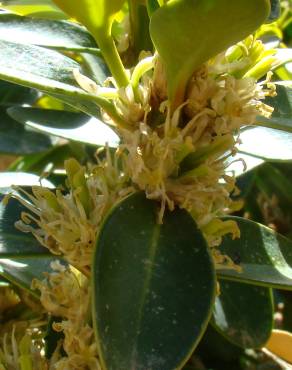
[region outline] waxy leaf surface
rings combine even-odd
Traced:
[[[245,154],[251,155],[263,159],[267,160],[288,161],[292,161],[292,132],[285,132],[281,130],[271,128],[261,127],[250,127],[241,132],[240,137],[241,143],[238,147],[239,151]]]
[[[23,155],[43,152],[51,148],[53,144],[49,136],[38,132],[22,125],[9,116],[4,108],[0,108],[0,153],[4,153],[18,155]]]
[[[272,230],[258,223],[238,217],[227,217],[237,222],[241,232],[241,237],[237,239],[233,240],[229,236],[224,238],[220,248],[221,253],[226,255],[241,266],[241,271],[239,272],[233,269],[218,269],[217,274],[221,278],[244,282],[257,285],[268,286],[285,289],[292,290],[292,241],[286,238]]]
[[[206,327],[214,299],[215,287],[214,267],[206,242],[190,215],[183,209],[165,213],[162,225],[157,224],[158,203],[146,199],[144,194],[138,193],[127,198],[114,208],[104,223],[98,239],[93,265],[93,317],[99,349],[104,369],[112,370],[137,369],[167,370],[181,368],[196,346]]]
[[[32,44],[57,49],[74,50],[82,52],[88,50],[93,52],[98,50],[95,42],[92,36],[84,28],[73,22],[48,20],[28,17],[24,17],[13,14],[8,14],[4,13],[0,15],[0,39],[3,40],[17,43]]]
[[[66,102],[72,105],[76,108],[84,111],[89,110],[93,114],[99,111],[95,104],[90,100],[94,98],[79,87],[73,75],[73,69],[80,69],[80,65],[73,60],[53,50],[49,50],[39,46],[19,44],[0,40],[0,78],[17,84],[38,89]]]
[[[52,135],[62,137],[71,140],[96,145],[104,145],[107,143],[111,146],[117,146],[119,139],[115,132],[98,119],[90,117],[87,114],[53,110],[47,110],[34,108],[14,107],[8,110],[8,114],[16,120],[33,128]]]
[[[235,1],[225,0],[174,0],[168,2],[152,14],[150,28],[151,36],[155,46],[159,53],[165,63],[168,79],[170,97],[176,107],[182,102],[184,95],[186,85],[193,72],[201,65],[212,57],[221,52],[233,44],[242,40],[260,26],[268,16],[270,12],[270,0],[239,0]]]
[[[211,322],[216,329],[226,338],[234,344],[243,348],[261,348],[268,341],[273,325],[273,307],[272,294],[270,289],[236,282],[220,280],[220,293],[216,298]]]

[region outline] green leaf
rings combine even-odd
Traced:
[[[120,87],[128,85],[129,81],[127,74],[124,68],[111,35],[112,24],[115,16],[121,9],[125,1],[126,0],[113,0],[109,1],[105,0],[53,0],[61,9],[71,16],[76,19],[88,29],[94,37],[98,44],[110,70],[117,83]]]
[[[239,0],[235,1],[223,0],[177,0],[170,1],[153,13],[150,25],[150,33],[155,46],[165,63],[167,73],[169,96],[175,109],[183,101],[186,85],[193,72],[202,64],[235,43],[243,39],[255,30],[263,23],[270,13],[270,0]]]
[[[0,39],[3,40],[17,43],[30,44],[56,49],[98,53],[97,46],[93,38],[84,28],[73,22],[48,20],[20,16],[13,14],[8,14],[4,13],[0,15]]]
[[[79,87],[73,75],[73,70],[82,68],[79,64],[73,60],[53,50],[49,50],[35,45],[24,45],[0,40],[0,78],[21,85],[38,89],[66,102],[74,107],[92,115],[99,115],[99,110],[96,104],[100,105],[108,114],[117,119],[117,114],[110,102],[103,98],[87,93]],[[14,61],[12,67],[11,60]]]
[[[9,281],[7,281],[7,280],[0,276],[0,288],[7,287],[10,285]]]
[[[93,263],[93,317],[97,340],[99,345],[99,353],[104,369],[147,369],[164,370],[181,368],[196,346],[206,328],[214,298],[215,284],[214,267],[206,242],[190,215],[184,210],[177,209],[172,212],[165,211],[163,225],[157,224],[157,214],[160,205],[145,198],[144,194],[136,193],[123,201],[114,208],[104,223],[99,235]]]
[[[3,153],[19,155],[26,154],[37,153],[45,151],[52,147],[52,142],[50,138],[46,135],[36,132],[29,128],[25,127],[10,117],[8,115],[5,110],[0,108],[0,152]]]
[[[129,8],[129,17],[131,28],[131,48],[135,58],[135,62],[137,62],[139,58],[140,51],[153,51],[153,47],[149,32],[149,18],[146,5],[144,1],[128,0]]]
[[[258,157],[265,160],[290,161],[292,160],[292,148],[291,144],[292,140],[292,133],[270,128],[262,127],[250,127],[242,131],[240,135],[240,139],[242,143],[238,146],[239,152]]]
[[[107,32],[106,33],[110,34],[111,30],[111,26],[115,15],[122,7],[125,0],[113,0],[109,1],[105,0],[53,0],[54,3],[58,5],[61,9],[87,27],[92,34]]]
[[[51,0],[2,0],[0,8],[3,8],[21,15],[44,16],[51,19],[59,19],[66,17],[64,13],[59,10],[53,3]]]
[[[0,276],[28,291],[35,296],[38,297],[38,292],[31,290],[31,283],[34,278],[42,280],[44,279],[43,272],[51,270],[50,264],[58,258],[57,256],[53,256],[46,248],[42,247],[38,241],[30,234],[26,234],[17,230],[13,224],[20,218],[20,213],[27,210],[16,199],[10,199],[7,205],[0,203]]]
[[[292,195],[291,180],[287,177],[288,175],[277,169],[275,165],[271,163],[265,163],[264,165],[259,167],[256,173],[256,181],[259,188],[264,193],[270,198],[275,194],[277,195],[278,201],[280,201],[280,207],[291,206],[292,202]]]
[[[220,281],[220,293],[216,298],[211,322],[214,326],[224,337],[237,346],[244,348],[260,348],[264,346],[270,336],[273,325],[273,302],[271,289],[228,281]]]
[[[33,290],[31,288],[31,284],[33,279],[44,280],[44,272],[52,272],[51,263],[59,259],[55,256],[47,257],[49,256],[42,258],[28,257],[30,258],[22,258],[15,257],[10,259],[6,258],[4,259],[0,259],[0,276],[2,276],[13,284],[17,285],[17,286],[30,292],[34,296],[38,298],[39,296],[39,291]]]
[[[270,14],[267,21],[269,22],[273,22],[277,20],[280,17],[281,13],[281,5],[279,0],[270,0],[271,5],[271,9]]]
[[[81,53],[80,56],[82,57],[83,61],[83,68],[85,72],[85,74],[99,85],[103,85],[105,81],[110,75],[108,68],[104,61],[101,57],[92,54],[86,53]]]
[[[43,187],[50,188],[54,188],[54,185],[49,181],[45,179],[41,179],[38,175],[22,172],[0,172],[0,194],[4,194],[12,192],[12,186],[15,185],[23,187],[21,186],[38,186],[42,185]]]
[[[233,269],[219,269],[216,274],[221,278],[258,285],[278,288],[283,289],[292,290],[292,241],[264,226],[255,222],[245,219],[237,217],[229,217],[227,218],[236,221],[240,229],[241,234],[240,238],[233,240],[228,236],[224,238],[220,248],[221,253],[228,256],[237,263],[240,262],[241,271],[239,272]]]
[[[27,212],[27,210],[18,200],[11,198],[6,206],[1,201],[0,205],[0,259],[10,259],[19,258],[17,259],[32,257],[46,257],[51,256],[51,253],[36,240],[32,234],[19,231],[15,226],[15,222],[20,219],[21,212]]]
[[[2,106],[6,106],[26,104],[30,104],[34,103],[37,99],[37,91],[26,87],[20,86],[4,81],[0,81],[0,105]]]
[[[8,110],[8,114],[17,121],[48,134],[65,138],[71,140],[94,145],[105,145],[105,142],[114,147],[118,146],[119,138],[114,131],[98,119],[90,117],[86,114],[63,111],[51,110],[47,110],[35,108],[14,107],[9,109]]]
[[[285,131],[292,132],[292,87],[290,87],[276,83],[276,88],[277,96],[273,97],[267,97],[264,102],[266,103],[274,108],[274,111],[271,118],[267,118],[260,116],[257,117],[257,125],[268,127]]]
[[[26,86],[35,88],[52,93],[69,95],[76,94],[83,94],[88,95],[79,88],[74,78],[73,73],[73,68],[80,68],[79,64],[71,59],[55,51],[32,45],[24,45],[0,40],[0,77],[5,80]],[[13,59],[13,65],[10,63]]]
[[[158,0],[148,0],[146,1],[147,5],[147,9],[149,16],[153,16],[152,15],[160,6]]]
[[[59,169],[63,169],[64,161],[70,157],[76,158],[82,162],[85,158],[78,153],[77,153],[72,149],[72,145],[66,144],[52,147],[51,149],[43,153],[27,155],[20,158],[12,164],[9,168],[10,171],[18,171],[36,173],[34,174],[42,175],[46,174],[48,169],[48,162],[50,165],[49,170],[51,171],[57,168]]]

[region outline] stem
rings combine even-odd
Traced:
[[[107,100],[103,98],[96,96],[91,96],[91,99],[97,103],[110,117],[117,125],[118,126],[132,131],[133,129],[128,123],[127,121],[123,119],[119,113],[118,113],[114,104]]]
[[[109,35],[105,35],[103,36],[99,34],[99,37],[96,37],[96,40],[104,58],[116,82],[118,87],[126,87],[129,83],[129,79],[126,72],[121,60],[115,44],[112,37]]]
[[[138,91],[139,81],[143,74],[144,74],[148,71],[153,68],[153,63],[154,57],[151,56],[144,59],[136,65],[131,77],[131,82],[133,89],[135,98],[137,101],[138,95]]]
[[[135,65],[137,61],[139,56],[139,55],[142,50],[153,51],[153,45],[150,37],[149,28],[149,17],[145,3],[145,0],[128,0],[129,12],[130,23],[131,29],[130,44],[133,54],[134,59],[133,61]]]

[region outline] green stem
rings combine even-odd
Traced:
[[[128,123],[125,119],[123,119],[119,113],[117,111],[115,105],[106,99],[96,96],[91,96],[91,101],[95,101],[95,103],[101,107],[108,115],[119,127],[127,129],[132,131],[133,129]]]
[[[153,68],[153,63],[154,57],[150,56],[152,57],[148,57],[139,62],[134,69],[134,70],[131,77],[131,83],[133,88],[134,94],[136,101],[140,100],[138,98],[139,95],[138,92],[139,83],[140,79],[144,73],[145,74],[148,71]]]
[[[110,35],[106,35],[102,36],[99,34],[96,40],[104,58],[119,88],[127,86],[129,83],[129,79],[126,72],[121,60],[115,44],[112,37]]]

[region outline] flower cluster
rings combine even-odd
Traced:
[[[97,87],[94,83],[75,71],[75,77],[82,88],[96,94],[102,91],[112,97],[116,110],[128,125],[121,127],[104,113],[104,120],[116,127],[121,139],[119,146],[114,151],[107,147],[96,155],[97,164],[83,167],[74,158],[65,162],[67,177],[67,189],[50,190],[40,187],[32,187],[32,195],[18,188],[25,197],[16,196],[30,211],[23,213],[17,227],[25,232],[31,232],[46,248],[66,261],[70,265],[64,266],[56,262],[52,266],[53,272],[46,273],[44,281],[34,281],[33,287],[41,292],[41,304],[49,314],[60,317],[62,321],[53,323],[53,330],[63,333],[64,338],[57,347],[47,367],[51,369],[100,370],[93,330],[89,319],[90,293],[89,281],[92,253],[100,227],[108,211],[124,197],[136,191],[144,191],[147,198],[160,202],[160,210],[156,221],[162,224],[165,209],[183,208],[189,211],[202,231],[211,248],[216,266],[227,265],[232,268],[237,268],[232,262],[219,253],[217,247],[226,233],[239,238],[239,229],[234,221],[223,221],[220,217],[239,209],[242,203],[232,200],[231,194],[237,192],[234,176],[228,170],[230,159],[235,154],[241,128],[247,125],[253,125],[258,115],[269,117],[273,110],[263,102],[265,96],[275,96],[275,87],[270,81],[271,75],[258,83],[258,79],[266,75],[275,59],[273,51],[265,49],[263,44],[251,36],[203,65],[195,71],[189,81],[184,102],[172,113],[167,98],[167,82],[162,61],[159,56],[143,58],[133,72],[131,84],[125,88]],[[15,349],[19,347],[12,333],[10,349],[0,352],[0,359],[5,358],[6,363],[14,363]],[[61,350],[65,351],[67,357],[61,356]],[[5,338],[4,349],[8,346]],[[3,369],[10,369],[8,365]]]

